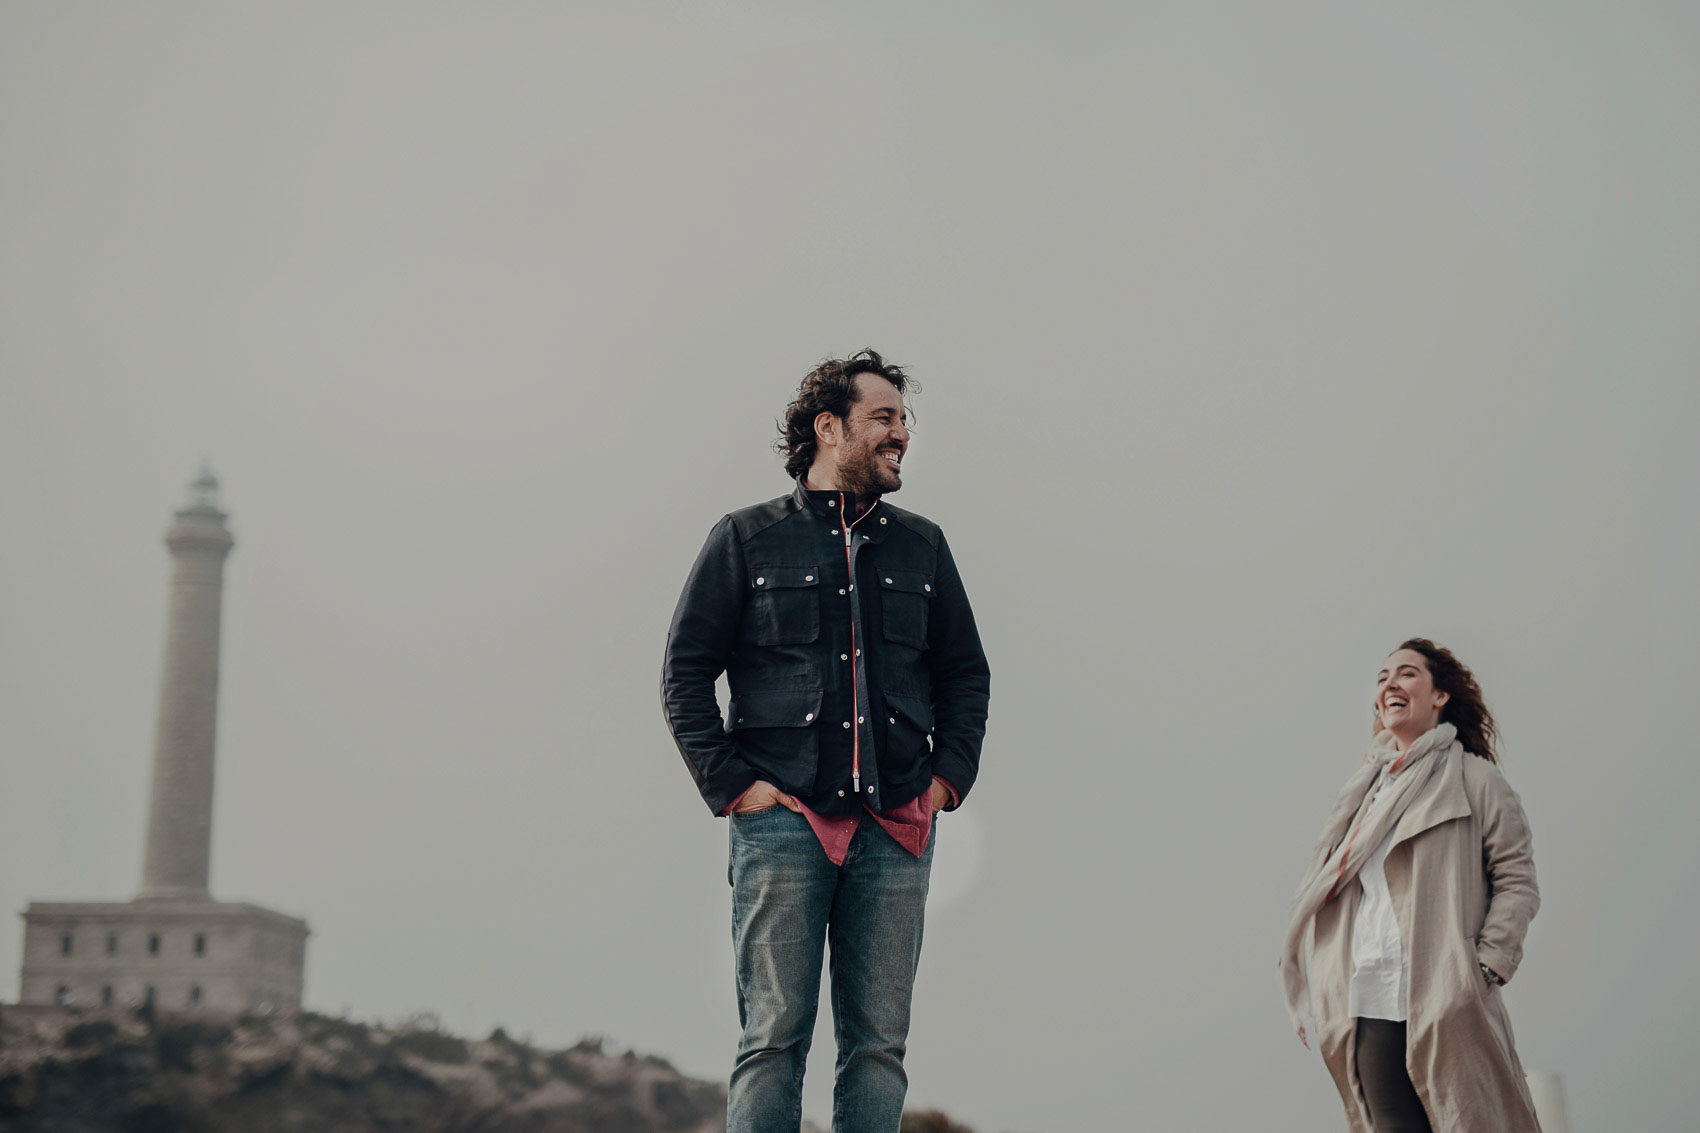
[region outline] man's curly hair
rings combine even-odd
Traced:
[[[797,394],[778,423],[779,437],[774,446],[784,459],[787,473],[794,479],[803,476],[813,464],[817,447],[814,422],[820,412],[831,412],[842,420],[847,417],[855,399],[855,376],[862,373],[876,374],[888,381],[904,396],[910,389],[919,390],[919,384],[895,364],[888,362],[877,352],[868,347],[847,358],[824,360],[803,378]]]

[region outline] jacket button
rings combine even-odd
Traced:
[[[810,712],[805,715],[805,721],[808,722],[812,721],[814,718],[814,713]]]
[[[837,793],[839,797],[843,797],[846,793],[844,789],[839,789]]]
[[[814,577],[811,573],[811,575],[805,575],[805,580],[810,582],[814,581]]]
[[[846,594],[846,589],[840,588],[838,592],[841,596]]]
[[[757,585],[765,585],[765,577],[759,577],[755,580]]]
[[[930,592],[931,588],[930,584],[924,584],[924,591]]]
[[[875,788],[871,784],[867,789],[867,793],[871,795],[874,794]]]
[[[828,502],[828,507],[833,507],[836,505],[836,501],[830,500]]]
[[[896,723],[896,717],[888,717],[888,722],[892,724]]]
[[[856,656],[860,656],[862,651],[858,648],[855,652]]]
[[[847,661],[849,658],[848,654],[841,654],[841,661]]]
[[[893,580],[889,577],[885,577],[884,582],[889,585],[893,584]]]
[[[887,524],[887,520],[885,517],[881,517],[879,521],[882,525]]]
[[[852,726],[850,721],[845,721],[842,726],[847,729],[848,729]]]
[[[840,533],[837,529],[833,529],[831,533],[834,535],[838,535]]]
[[[856,722],[859,724],[865,722],[865,718],[859,715]]]

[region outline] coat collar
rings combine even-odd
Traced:
[[[1413,801],[1399,821],[1393,841],[1397,844],[1444,822],[1468,815],[1472,812],[1464,785],[1464,762],[1467,757],[1462,745],[1453,740],[1444,752],[1445,760],[1419,798]]]

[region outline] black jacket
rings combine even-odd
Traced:
[[[714,526],[688,577],[670,627],[661,682],[663,706],[675,740],[710,810],[718,814],[758,779],[766,779],[821,814],[849,814],[897,807],[926,791],[937,774],[964,799],[975,781],[987,714],[989,671],[966,595],[941,529],[924,518],[878,500],[845,530],[840,516],[856,502],[850,493],[805,490],[800,483],[793,494],[731,513]],[[732,698],[723,724],[714,682],[725,672]]]

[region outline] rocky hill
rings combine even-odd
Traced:
[[[468,1041],[430,1028],[388,1028],[306,1013],[226,1018],[137,1011],[108,1011],[8,1006],[0,1009],[0,1133],[658,1133],[724,1133],[725,1085],[686,1078],[660,1058],[608,1052],[594,1039],[562,1051],[539,1050],[498,1030],[482,1041]],[[935,1111],[905,1114],[902,1133],[973,1133]]]
[[[594,1040],[563,1051],[540,1051],[496,1031],[484,1041],[469,1041],[431,1030],[382,1028],[310,1014],[220,1019],[137,1012],[82,1013],[71,1009],[7,1007],[0,1011],[0,1129],[8,1133],[363,1133],[378,1130],[442,1133],[717,1133],[724,1128],[725,1087],[683,1077],[662,1059],[607,1052]]]

